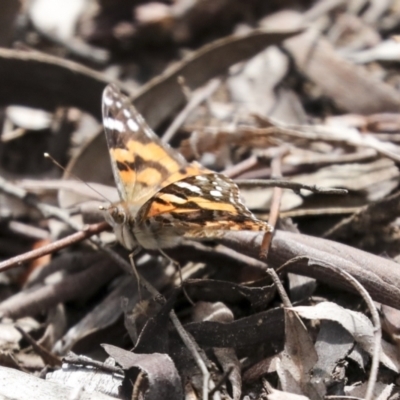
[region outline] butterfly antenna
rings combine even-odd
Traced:
[[[101,193],[93,187],[88,183],[84,181],[80,178],[74,174],[70,172],[68,172],[70,175],[70,176],[86,185],[88,187],[109,203],[111,203],[112,202],[108,199]],[[67,173],[66,169],[56,160],[48,153],[46,151],[44,154],[44,157],[50,159],[53,163],[54,164],[63,171]]]

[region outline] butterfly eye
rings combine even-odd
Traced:
[[[125,223],[126,219],[126,215],[124,211],[120,210],[118,207],[114,207],[110,210],[110,214],[112,218],[116,224],[121,224]]]

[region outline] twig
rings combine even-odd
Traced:
[[[303,217],[306,216],[329,215],[344,215],[356,213],[360,211],[362,207],[360,205],[355,207],[332,207],[312,208],[281,211],[280,215],[283,218]]]
[[[238,176],[246,172],[256,166],[259,162],[257,157],[253,155],[242,161],[230,167],[226,168],[223,172],[225,175],[231,178]],[[246,182],[246,179],[242,181]]]
[[[13,232],[26,237],[37,240],[47,240],[50,238],[50,234],[47,230],[43,229],[17,221],[10,221],[8,225],[8,228]]]
[[[283,304],[285,308],[289,308],[293,306],[281,282],[277,273],[274,269],[270,268],[266,270],[268,274],[269,274],[275,285],[281,298]]]
[[[182,269],[180,263],[172,258],[160,248],[158,250],[160,253],[162,255],[173,265],[178,272],[183,293],[186,298],[191,305],[194,306],[195,304],[193,300],[190,297],[186,290],[184,281],[182,273]]]
[[[328,400],[363,400],[365,399],[356,396],[334,395],[328,395],[330,396],[325,396],[324,399]]]
[[[194,109],[198,107],[201,103],[211,96],[218,88],[220,86],[221,80],[216,78],[211,80],[206,86],[198,89],[192,93],[189,101],[186,105],[177,116],[168,128],[162,138],[163,143],[167,143],[171,141],[177,131],[182,125]]]
[[[26,331],[16,324],[14,326],[17,331],[21,333],[25,340],[27,340],[32,347],[35,352],[41,357],[45,364],[47,364],[51,366],[61,366],[61,360],[42,346],[35,341],[29,333],[25,332]]]
[[[330,194],[339,195],[344,195],[348,193],[347,189],[329,188],[322,188],[315,185],[307,185],[295,182],[276,179],[265,180],[261,179],[239,179],[234,181],[237,185],[243,188],[247,188],[264,187],[264,188],[277,187],[286,189],[290,189],[296,192],[298,192],[302,189],[310,191],[314,193]]]
[[[68,355],[62,358],[62,361],[69,364],[79,365],[86,366],[90,366],[102,371],[119,374],[123,375],[124,373],[122,369],[118,367],[101,362],[82,355],[78,355],[72,352],[69,352]]]
[[[101,66],[105,66],[110,59],[110,52],[106,50],[102,49],[98,47],[92,46],[81,39],[77,37],[72,37],[67,40],[63,40],[55,35],[49,33],[42,30],[40,30],[40,34],[50,41],[56,44],[64,47],[69,53],[77,58],[79,58],[86,62],[99,64],[97,65]]]
[[[202,395],[203,400],[208,400],[208,395],[209,387],[212,381],[210,379],[210,374],[201,356],[198,351],[193,339],[189,335],[180,322],[175,313],[173,309],[169,315],[172,322],[179,335],[186,346],[192,355],[197,365],[200,369],[202,373],[203,377],[203,397]]]
[[[123,270],[129,265],[129,274],[133,276],[137,279],[137,283],[142,287],[146,289],[159,304],[164,304],[166,300],[164,296],[146,279],[137,271],[134,273],[132,266],[126,262],[123,258],[119,256],[119,254],[115,252],[110,249],[107,250],[111,251],[107,254],[110,256],[116,261],[117,261],[118,265],[123,266]],[[108,248],[102,248],[102,249],[106,249]]]
[[[270,209],[270,213],[268,222],[272,227],[276,227],[279,216],[280,207],[282,195],[282,188],[274,187],[273,191],[272,202]],[[287,154],[288,150],[287,148],[283,147],[278,152],[273,159],[271,163],[271,169],[273,178],[282,176],[281,168],[282,158]],[[272,231],[268,231],[264,234],[260,249],[260,258],[266,259],[268,255],[268,250],[270,246],[272,238]]]
[[[210,397],[221,387],[223,383],[227,380],[234,368],[232,365],[227,371],[225,371],[221,378],[216,384],[214,388],[209,392],[209,397]]]
[[[11,258],[0,263],[0,272],[3,272],[15,266],[42,256],[55,252],[71,245],[79,242],[92,236],[109,229],[109,225],[105,222],[101,222],[103,223],[94,224],[86,226],[84,229],[69,236],[65,238],[61,239],[42,247],[25,253]]]

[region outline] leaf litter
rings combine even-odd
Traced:
[[[399,8],[396,1],[294,1],[283,4],[232,1],[118,2],[59,1],[55,12],[51,1],[39,0],[17,11],[11,0],[5,0],[0,33],[0,70],[2,131],[0,153],[0,341],[1,395],[22,399],[60,396],[98,398],[220,398],[317,399],[331,396],[388,399],[398,396],[400,291],[398,202],[400,150],[398,43]],[[100,118],[101,93],[108,82],[117,82],[155,131],[191,161],[196,160],[239,181],[243,199],[261,220],[277,221],[272,239],[249,232],[229,233],[220,241],[186,244],[167,252],[182,270],[155,252],[140,252],[134,259],[142,280],[141,286],[132,274],[127,251],[116,243],[97,206],[118,201]],[[42,155],[46,151],[65,167],[64,173]],[[275,269],[280,277],[271,277],[268,268]],[[382,328],[375,323],[378,309]]]

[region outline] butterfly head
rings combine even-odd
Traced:
[[[127,216],[126,211],[122,205],[118,204],[119,205],[112,205],[108,207],[107,212],[108,217],[109,221],[108,221],[112,226],[125,224],[127,220]]]
[[[122,202],[118,204],[113,204],[108,207],[102,207],[101,209],[104,213],[105,220],[113,229],[115,233],[117,239],[123,246],[129,250],[134,250],[137,246],[137,242],[133,234],[133,221],[129,217],[129,211]]]

